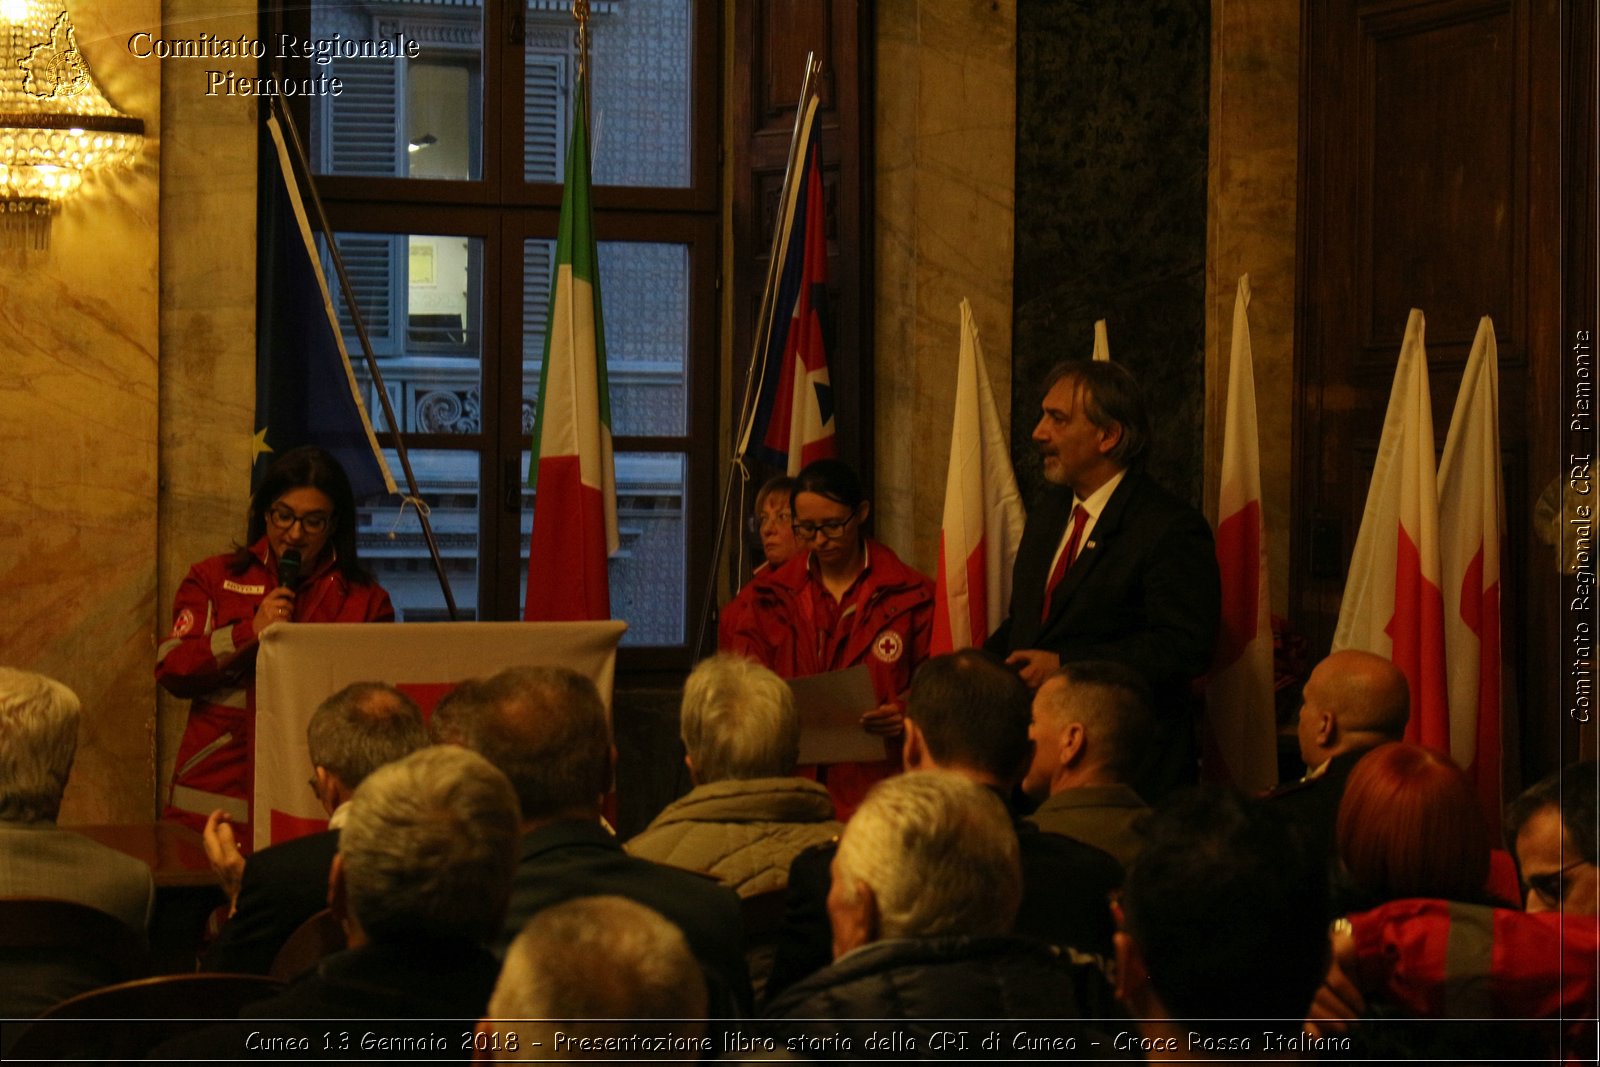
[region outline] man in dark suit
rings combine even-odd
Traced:
[[[231,899],[230,917],[202,962],[205,971],[267,974],[279,949],[303,922],[328,906],[329,875],[348,801],[371,772],[430,744],[419,707],[406,695],[393,687],[373,682],[352,684],[325,700],[314,712],[306,731],[316,793],[330,817],[328,829],[261,850],[245,861],[239,854],[222,811],[213,813],[206,826],[206,849]]]
[[[918,670],[908,695],[903,753],[906,770],[939,770],[954,773],[990,790],[1005,803],[1031,763],[1030,693],[1015,674],[982,650],[970,649],[932,658]],[[1123,870],[1113,857],[1101,849],[1022,821],[1010,812],[1020,849],[1022,893],[1015,923],[1016,934],[1110,959],[1113,928],[1107,896],[1121,884]],[[768,990],[772,994],[830,963],[832,946],[826,902],[831,886],[830,866],[838,849],[837,841],[802,852],[791,866],[784,920]]]
[[[1392,662],[1370,652],[1345,649],[1331,654],[1314,668],[1303,688],[1297,730],[1300,752],[1308,771],[1300,781],[1279,787],[1269,796],[1274,807],[1294,825],[1317,855],[1331,858],[1335,851],[1335,826],[1346,783],[1357,762],[1371,749],[1385,743],[1402,740],[1409,715],[1409,691],[1404,675]]]
[[[1011,614],[987,640],[985,648],[1005,657],[1035,690],[1065,661],[1093,659],[1125,663],[1151,683],[1158,717],[1150,757],[1137,782],[1150,803],[1195,777],[1194,714],[1198,707],[1189,687],[1210,665],[1220,620],[1220,580],[1211,530],[1199,512],[1156,484],[1140,468],[1151,433],[1142,393],[1133,377],[1117,363],[1080,361],[1060,364],[1049,374],[1040,420],[1033,433],[1049,486],[1030,512],[1014,565]]]
[[[59,828],[56,823],[78,742],[81,705],[77,695],[59,681],[30,672],[0,666],[0,896],[52,898],[91,907],[114,917],[144,938],[155,898],[152,873],[145,864],[83,835]],[[0,954],[0,1017],[32,1017],[60,1000],[129,977],[97,954],[60,949],[10,947]]]
[[[219,1025],[169,1041],[153,1053],[154,1058],[229,1061],[247,1049],[303,1049],[320,1058],[371,1060],[401,1053],[409,1058],[462,1060],[461,1040],[484,1014],[499,971],[499,960],[484,947],[502,925],[515,864],[519,814],[515,793],[506,777],[480,756],[456,746],[430,746],[374,771],[354,793],[329,877],[329,903],[347,933],[350,948],[326,958],[286,988],[239,1011],[240,1022]],[[361,1026],[328,1026],[340,1021]]]
[[[600,798],[610,787],[614,758],[602,702],[591,680],[561,668],[511,668],[487,680],[453,725],[455,737],[505,772],[517,791],[523,818],[518,865],[506,921],[494,946],[501,956],[529,919],[545,908],[579,896],[618,895],[652,908],[679,927],[706,973],[713,1016],[750,1008],[750,980],[744,955],[739,897],[709,877],[629,856],[601,821]]]

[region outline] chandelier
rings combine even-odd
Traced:
[[[62,3],[43,0],[0,0],[0,246],[44,248],[48,244],[49,221],[63,200],[79,187],[85,175],[109,166],[133,162],[143,145],[144,121],[121,113],[107,101],[76,48],[75,31]]]

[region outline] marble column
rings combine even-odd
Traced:
[[[959,302],[965,296],[973,307],[1002,419],[1008,414],[1010,398],[1015,117],[1016,0],[969,4],[921,0],[877,6],[875,365],[876,533],[912,565],[931,575],[937,564],[959,345]]]

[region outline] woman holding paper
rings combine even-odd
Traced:
[[[256,652],[260,634],[281,622],[348,622],[393,621],[394,611],[388,596],[359,563],[355,541],[356,509],[349,479],[334,455],[309,445],[288,451],[272,464],[251,498],[245,547],[195,563],[176,592],[171,633],[157,650],[156,680],[173,695],[193,699],[164,816],[199,830],[222,818],[234,823],[236,841],[248,842]]]
[[[781,567],[756,575],[746,589],[752,602],[731,632],[724,633],[724,649],[752,657],[783,677],[794,678],[866,664],[879,705],[862,711],[861,726],[885,741],[885,760],[831,765],[823,773],[840,819],[848,818],[873,783],[898,771],[905,694],[915,669],[928,657],[933,613],[933,582],[901,561],[892,550],[862,533],[872,507],[855,472],[847,464],[830,459],[812,462],[797,475],[791,507],[795,537],[803,550]]]

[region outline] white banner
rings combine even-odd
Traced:
[[[327,816],[307,783],[312,771],[306,744],[307,725],[314,710],[327,697],[354,682],[379,680],[407,691],[429,712],[440,697],[461,680],[486,677],[515,666],[562,666],[593,679],[610,714],[617,645],[627,626],[621,621],[588,622],[481,622],[406,624],[279,624],[262,634],[256,667],[255,776],[253,834],[256,849],[318,829]]]

